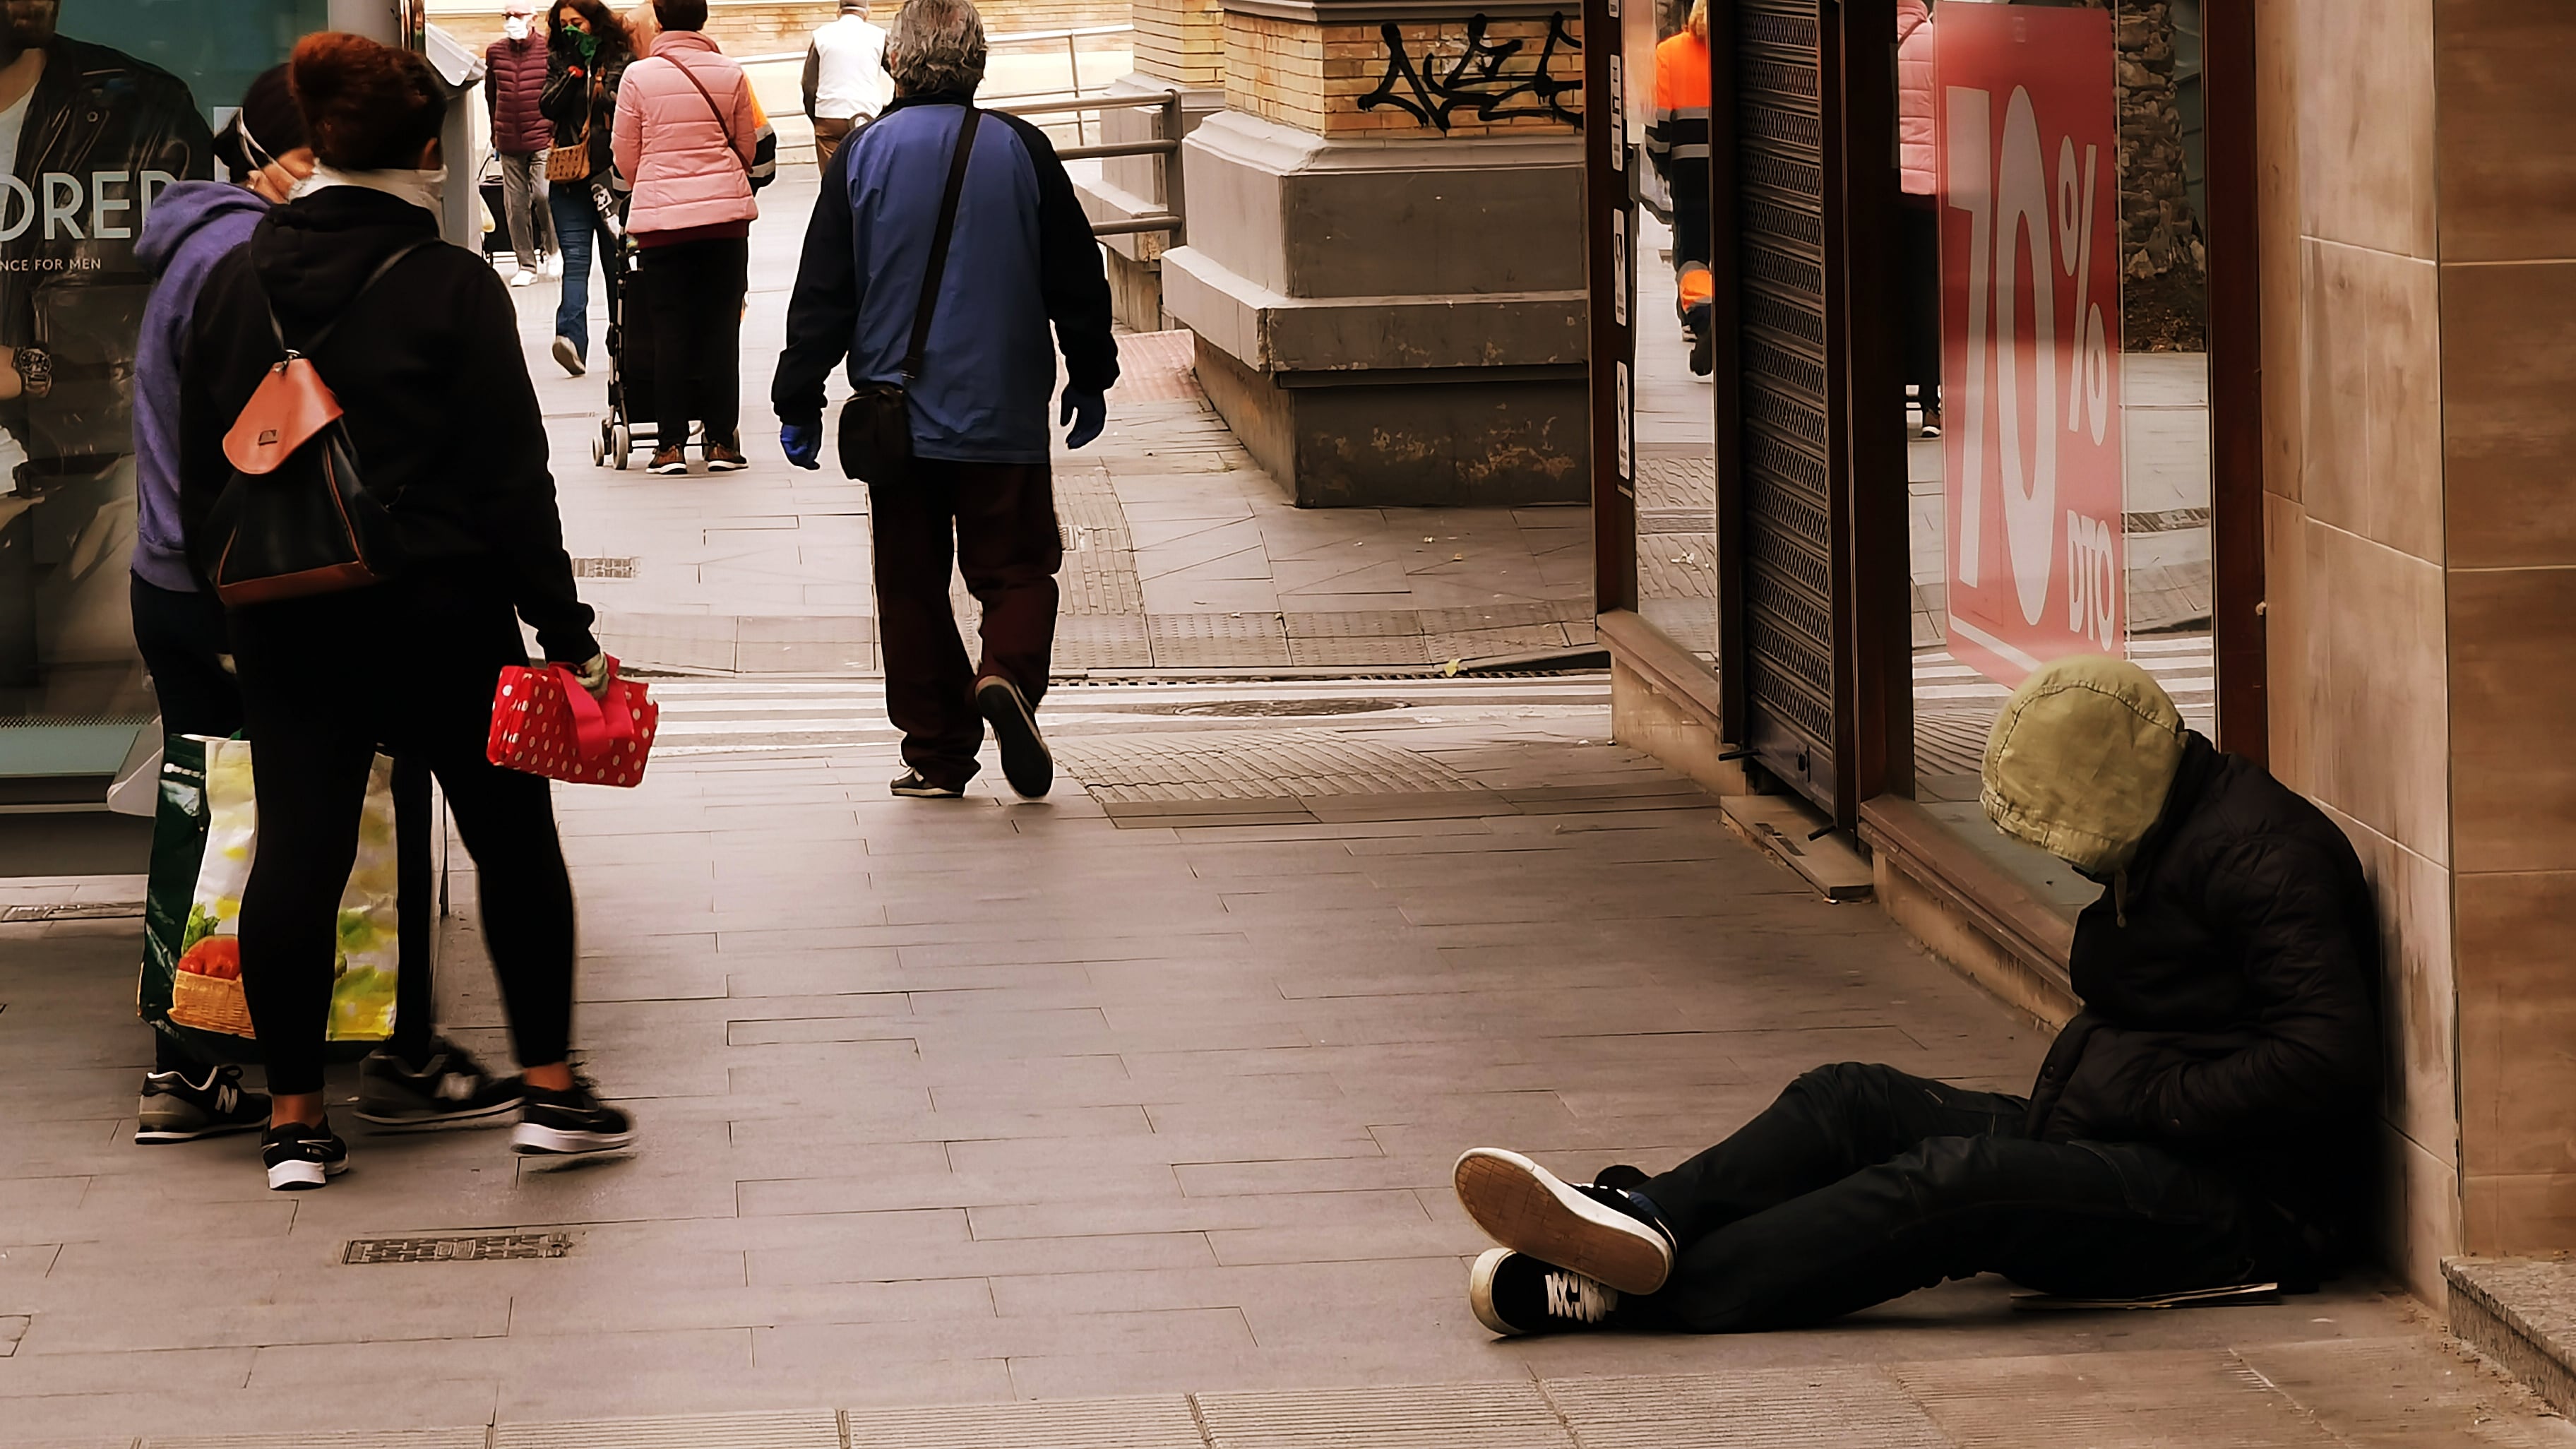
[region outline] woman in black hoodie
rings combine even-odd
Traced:
[[[631,1144],[632,1124],[568,1067],[574,952],[573,901],[544,779],[488,764],[484,749],[499,670],[525,661],[519,619],[533,626],[548,658],[582,667],[586,684],[604,687],[605,666],[563,548],[545,436],[505,285],[479,257],[438,241],[435,205],[444,101],[426,60],[354,35],[324,33],[298,44],[289,71],[317,164],[310,190],[272,213],[209,276],[199,297],[181,380],[181,511],[190,560],[202,577],[222,544],[207,520],[232,474],[221,440],[285,345],[308,351],[342,407],[347,434],[367,486],[390,503],[406,567],[393,583],[231,609],[229,618],[253,757],[261,839],[241,909],[244,982],[274,1102],[264,1153],[271,1188],[317,1187],[346,1160],[322,1113],[323,1044],[335,967],[337,904],[353,862],[370,763],[380,745],[419,755],[438,776],[479,875],[485,935],[508,1010],[526,1087],[519,1151],[602,1151]]]

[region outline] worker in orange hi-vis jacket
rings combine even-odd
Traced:
[[[1695,375],[1708,375],[1713,369],[1713,345],[1710,201],[1711,182],[1711,62],[1708,44],[1707,0],[1693,0],[1684,30],[1663,41],[1656,50],[1654,112],[1645,147],[1671,198],[1677,309],[1691,338],[1690,366]]]

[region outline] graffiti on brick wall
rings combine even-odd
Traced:
[[[1417,123],[1447,132],[1463,110],[1479,124],[1537,116],[1580,125],[1580,106],[1567,103],[1582,90],[1580,63],[1566,58],[1581,49],[1560,12],[1550,17],[1546,35],[1531,64],[1511,65],[1527,50],[1528,40],[1491,38],[1488,17],[1478,13],[1467,22],[1463,52],[1444,62],[1436,42],[1425,45],[1418,64],[1411,56],[1400,25],[1390,20],[1381,27],[1387,68],[1377,87],[1357,100],[1362,111],[1391,106],[1412,116]]]

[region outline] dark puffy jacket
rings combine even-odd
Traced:
[[[2055,1041],[2031,1095],[2029,1126],[2040,1138],[2148,1141],[2219,1166],[2277,1207],[2322,1268],[2359,1248],[2373,1194],[2379,1069],[2379,934],[2370,892],[2347,836],[2320,811],[2251,762],[2217,750],[2194,732],[2162,812],[2125,873],[2079,917],[2070,970],[2085,1009]]]
[[[553,123],[542,113],[541,102],[549,67],[548,43],[533,35],[522,40],[498,39],[487,48],[487,101],[496,152],[525,157],[552,145]]]
[[[199,294],[181,377],[181,509],[190,556],[202,577],[217,545],[207,520],[232,474],[221,441],[281,350],[268,318],[271,304],[288,344],[300,347],[327,322],[337,322],[313,360],[344,410],[348,438],[369,487],[388,498],[410,570],[506,598],[535,630],[548,659],[576,663],[593,658],[592,612],[578,597],[563,542],[543,420],[527,371],[509,290],[480,255],[437,241],[437,220],[425,209],[373,190],[345,185],[315,192],[268,213],[245,244],[216,263]],[[413,242],[428,242],[361,297],[358,292],[383,258]]]

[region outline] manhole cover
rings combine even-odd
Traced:
[[[1349,698],[1312,700],[1255,700],[1143,706],[1136,708],[1139,713],[1192,717],[1305,717],[1351,715],[1404,709],[1410,707],[1407,701]]]
[[[405,1237],[350,1240],[344,1247],[343,1264],[430,1263],[563,1258],[573,1245],[570,1235],[563,1233],[526,1233],[459,1236]]]

